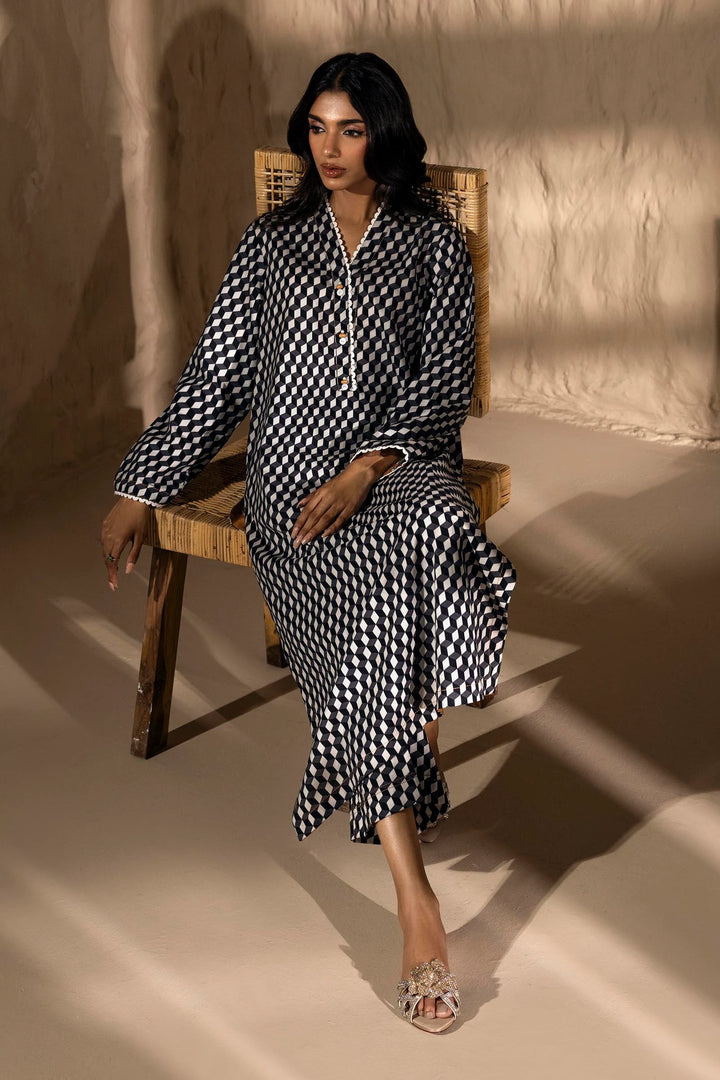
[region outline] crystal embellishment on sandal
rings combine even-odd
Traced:
[[[456,1020],[461,1004],[456,979],[438,958],[418,964],[410,973],[409,979],[401,981],[396,985],[399,993],[398,1006],[403,1017],[411,1023],[429,1032],[439,1032],[447,1029]],[[416,1013],[417,1006],[423,997],[439,998],[451,1009],[452,1017],[427,1017]]]

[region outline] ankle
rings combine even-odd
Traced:
[[[435,919],[440,917],[440,905],[437,897],[428,884],[398,899],[398,916],[400,923],[403,927],[420,919],[427,920],[428,918]]]

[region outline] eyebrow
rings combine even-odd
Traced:
[[[366,123],[359,117],[354,118],[342,120],[338,121],[339,124],[344,126],[350,124],[355,124],[357,123],[362,124]],[[311,113],[308,114],[308,119],[318,120],[322,123],[326,123],[321,117]]]

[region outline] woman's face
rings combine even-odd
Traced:
[[[365,122],[352,105],[346,91],[324,91],[316,99],[310,109],[308,117],[308,140],[315,164],[326,188],[330,190],[347,190],[361,194],[373,194],[376,184],[366,173],[364,163],[367,140],[367,132]]]

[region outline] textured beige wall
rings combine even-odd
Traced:
[[[0,5],[0,214],[2,488],[6,502],[41,474],[114,445],[120,450],[163,406],[200,329],[240,231],[253,214],[251,149],[257,142],[284,142],[285,121],[315,64],[337,51],[371,49],[397,66],[410,92],[431,159],[487,167],[491,186],[492,344],[495,403],[655,437],[703,441],[718,439],[720,224],[720,4],[664,1],[566,3],[561,0],[424,0],[223,0],[5,0]]]

